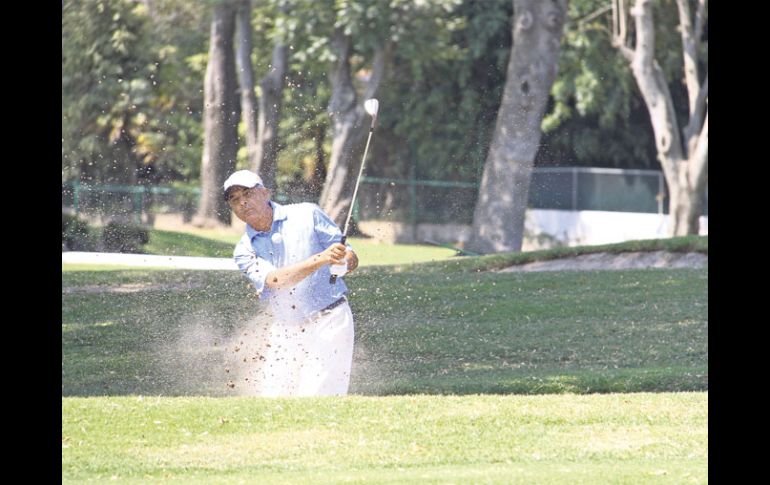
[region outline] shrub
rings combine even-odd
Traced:
[[[83,251],[94,251],[98,249],[98,235],[96,231],[89,226],[86,222],[81,220],[76,216],[62,212],[62,250]]]
[[[110,221],[104,228],[102,232],[102,242],[104,250],[109,252],[132,253],[140,252],[141,246],[149,242],[149,231],[144,227],[137,225]]]

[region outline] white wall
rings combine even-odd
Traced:
[[[667,238],[668,216],[660,214],[599,211],[573,211],[538,209],[529,209],[527,213],[525,225],[526,235],[522,245],[524,251],[563,245],[570,246],[604,244],[640,239]],[[382,242],[419,243],[430,241],[444,244],[463,245],[468,239],[471,232],[471,226],[458,224],[419,224],[415,228],[412,224],[383,221],[361,221],[359,224],[363,232]],[[700,217],[700,234],[708,235],[708,217]]]
[[[541,235],[552,237],[561,243],[565,243],[570,246],[614,243],[628,240],[662,238],[668,237],[667,231],[669,219],[668,215],[645,213],[615,212],[605,211],[573,211],[538,209],[528,210],[525,225],[525,230],[534,236]],[[708,219],[705,215],[700,220],[700,227],[699,234],[708,235]]]

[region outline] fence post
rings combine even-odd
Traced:
[[[143,187],[132,187],[132,191],[134,194],[134,212],[136,219],[136,224],[141,224],[141,214],[143,202],[144,195],[144,191]]]
[[[578,208],[577,206],[578,194],[578,176],[577,167],[572,167],[572,176],[573,174],[572,181],[572,210],[577,212]]]

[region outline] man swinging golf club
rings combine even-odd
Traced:
[[[258,392],[260,396],[311,396],[348,394],[354,334],[352,314],[346,298],[347,288],[343,281],[329,285],[333,266],[335,275],[341,276],[358,268],[358,258],[335,223],[316,204],[306,203],[282,205],[270,200],[270,193],[256,173],[242,169],[232,174],[224,183],[224,196],[236,216],[247,224],[245,233],[234,250],[234,259],[239,268],[253,284],[260,298],[268,300],[274,319],[267,336],[267,350],[262,367]]]

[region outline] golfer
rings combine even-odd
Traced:
[[[302,396],[345,395],[348,391],[354,339],[354,325],[351,311],[346,298],[347,288],[341,279],[330,285],[330,264],[342,269],[340,275],[358,268],[358,258],[350,246],[341,244],[342,234],[339,228],[316,204],[306,203],[282,205],[270,200],[270,193],[256,173],[242,169],[232,174],[224,183],[224,196],[236,216],[247,224],[245,233],[234,250],[234,259],[239,268],[253,284],[259,297],[268,301],[274,317],[267,338],[267,349],[261,372],[258,393],[262,396]]]

